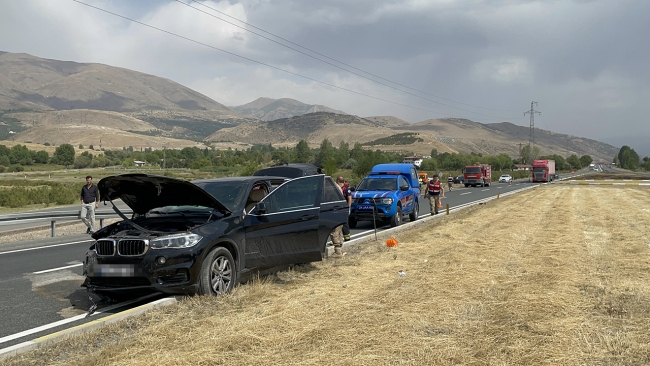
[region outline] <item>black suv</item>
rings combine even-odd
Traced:
[[[98,184],[101,199],[105,201],[120,199],[133,210],[132,217],[128,218],[114,207],[123,220],[102,229],[91,235],[96,241],[87,252],[83,267],[86,278],[84,284],[90,292],[110,296],[116,293],[154,291],[172,294],[203,294],[216,295],[229,291],[239,282],[247,280],[251,274],[285,265],[318,261],[323,258],[328,237],[332,230],[347,221],[348,208],[341,191],[330,176],[314,175],[292,179],[264,176],[210,179],[191,182],[166,177],[141,174],[127,174],[103,178]]]

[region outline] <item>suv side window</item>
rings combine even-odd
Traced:
[[[322,186],[323,176],[310,176],[302,178],[298,178],[291,181],[287,182],[273,191],[261,201],[266,203],[266,213],[269,214],[296,210],[316,207],[320,196],[319,194],[322,190]]]
[[[340,188],[333,180],[330,176],[325,178],[324,191],[323,202],[333,202],[345,200]]]
[[[400,176],[399,179],[399,184],[400,188],[405,187],[409,188],[410,186],[408,182],[404,177]]]

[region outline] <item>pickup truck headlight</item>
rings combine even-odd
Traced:
[[[380,203],[382,204],[391,205],[393,203],[393,199],[391,198],[381,198]]]
[[[177,248],[186,248],[191,247],[197,244],[203,237],[199,235],[195,234],[184,234],[182,235],[175,235],[162,237],[149,241],[150,248],[154,249]]]

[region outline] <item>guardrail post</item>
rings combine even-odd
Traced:
[[[55,237],[56,223],[55,219],[54,221],[53,219],[51,222],[51,237]]]
[[[104,218],[101,218],[99,219],[100,223],[100,229],[101,229],[103,228]]]
[[[450,211],[450,206],[447,202],[446,207],[446,215],[449,215]]]

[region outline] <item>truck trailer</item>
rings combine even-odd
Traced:
[[[532,182],[552,182],[556,174],[555,165],[555,160],[533,160],[532,177]]]
[[[490,186],[491,182],[491,166],[487,164],[478,164],[473,165],[464,167],[464,183],[465,187],[474,186],[480,185],[482,187],[486,186]]]

